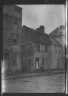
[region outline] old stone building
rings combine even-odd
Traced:
[[[20,52],[21,54],[20,49],[20,37],[22,25],[22,9],[21,8],[14,5],[3,5],[3,56],[5,64],[4,65],[5,71],[14,72],[16,70],[20,70],[21,66],[21,62],[20,61],[21,57]]]
[[[61,46],[59,42],[56,41],[58,40],[54,40],[56,39],[50,37],[51,43],[52,43],[51,46],[51,69],[63,69],[64,68],[63,61],[63,49],[62,44]]]
[[[62,49],[62,45],[56,40],[51,36],[49,38],[49,35],[45,33],[45,29],[43,25],[36,29],[33,29],[26,26],[24,25],[22,28],[22,10],[21,8],[14,5],[3,5],[3,51],[4,67],[5,71],[12,72],[18,71],[19,70],[31,72],[35,70],[41,70],[41,69],[45,70],[58,69],[62,69],[63,67]]]
[[[57,40],[63,47],[63,55],[62,53],[63,57],[63,62],[65,67],[65,51],[66,39],[66,31],[65,26],[61,25],[63,26],[58,27],[53,31],[49,34],[49,36]]]
[[[41,26],[35,30],[35,29],[30,28],[24,25],[22,28],[21,39],[21,61],[22,71],[33,71],[37,69],[39,70],[43,69],[43,70],[58,69],[58,68],[61,69],[63,68],[62,63],[62,47],[60,43],[57,43],[59,42],[53,39],[55,38],[49,38],[49,35],[46,34],[44,30],[45,30],[44,26]],[[59,52],[60,50],[60,54]]]

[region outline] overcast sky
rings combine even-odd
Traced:
[[[61,25],[65,25],[65,6],[63,5],[19,5],[17,6],[22,7],[22,26],[25,25],[32,28],[36,29],[37,28],[41,25],[44,25],[45,27],[45,33],[49,33],[48,34],[56,28],[60,26]]]

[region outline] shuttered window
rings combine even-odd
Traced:
[[[17,26],[17,17],[13,16],[13,24],[16,24]]]
[[[10,34],[11,43],[15,45],[17,42],[17,34],[13,33]]]
[[[15,53],[14,52],[12,56],[13,60],[13,66],[16,66],[17,64],[17,54]]]
[[[55,53],[57,53],[57,46],[55,46]]]
[[[45,45],[45,52],[48,52],[48,47],[49,46]]]
[[[41,45],[37,44],[37,52],[40,52],[40,46]]]

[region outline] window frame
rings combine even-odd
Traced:
[[[17,65],[16,61],[17,57],[17,53],[12,53],[12,63],[13,61],[12,65],[15,66]],[[15,55],[15,56],[14,57],[14,55]],[[15,62],[15,63],[14,64],[14,62]]]
[[[40,52],[40,44],[37,44],[37,52]]]
[[[57,53],[57,46],[55,46],[55,53]]]
[[[60,32],[60,35],[62,35],[62,32]]]
[[[48,57],[46,55],[46,64],[48,61]]]
[[[45,52],[48,52],[48,45],[45,45]]]
[[[15,45],[17,44],[17,34],[15,33],[10,33],[10,36],[11,42],[14,46]],[[15,44],[13,40],[16,40],[16,42]],[[12,36],[15,34],[16,36]]]
[[[15,16],[13,16],[13,24],[17,25],[17,21],[18,23],[17,19],[19,19]]]

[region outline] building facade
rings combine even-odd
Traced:
[[[63,69],[62,51],[62,47],[60,43],[56,40],[45,33],[45,29],[44,26],[40,26],[39,28],[35,29],[30,28],[24,25],[22,28],[22,10],[21,8],[14,5],[3,5],[3,54],[4,64],[4,68],[6,72],[14,72],[19,70],[30,72],[37,70],[44,70],[59,69]]]
[[[44,32],[45,29],[44,26],[40,26],[39,28],[35,29],[37,30],[27,27],[25,25],[22,27],[21,40],[21,58],[22,56],[21,61],[22,71],[27,71],[42,70],[40,69],[46,70],[57,69],[61,69],[63,68],[62,61],[62,46],[58,43],[59,42],[53,39],[54,38],[49,38],[49,36],[45,33]],[[61,54],[59,54],[59,49],[61,52]],[[55,50],[57,51],[55,54]]]
[[[57,28],[49,34],[49,36],[57,40],[63,47],[63,55],[62,53],[63,57],[63,62],[65,67],[65,52],[66,40],[66,31],[65,26],[61,25],[63,26],[61,26]]]
[[[21,54],[20,49],[20,37],[22,25],[22,9],[21,8],[14,5],[3,5],[3,58],[5,62],[4,67],[5,65],[4,69],[5,67],[5,71],[12,72],[17,71],[15,70],[20,70],[21,67],[21,63],[20,58],[21,60],[20,52]]]
[[[58,41],[53,38],[50,38],[52,44],[51,45],[51,69],[64,69],[63,58],[63,49],[62,44],[61,46],[59,42],[56,42]]]

